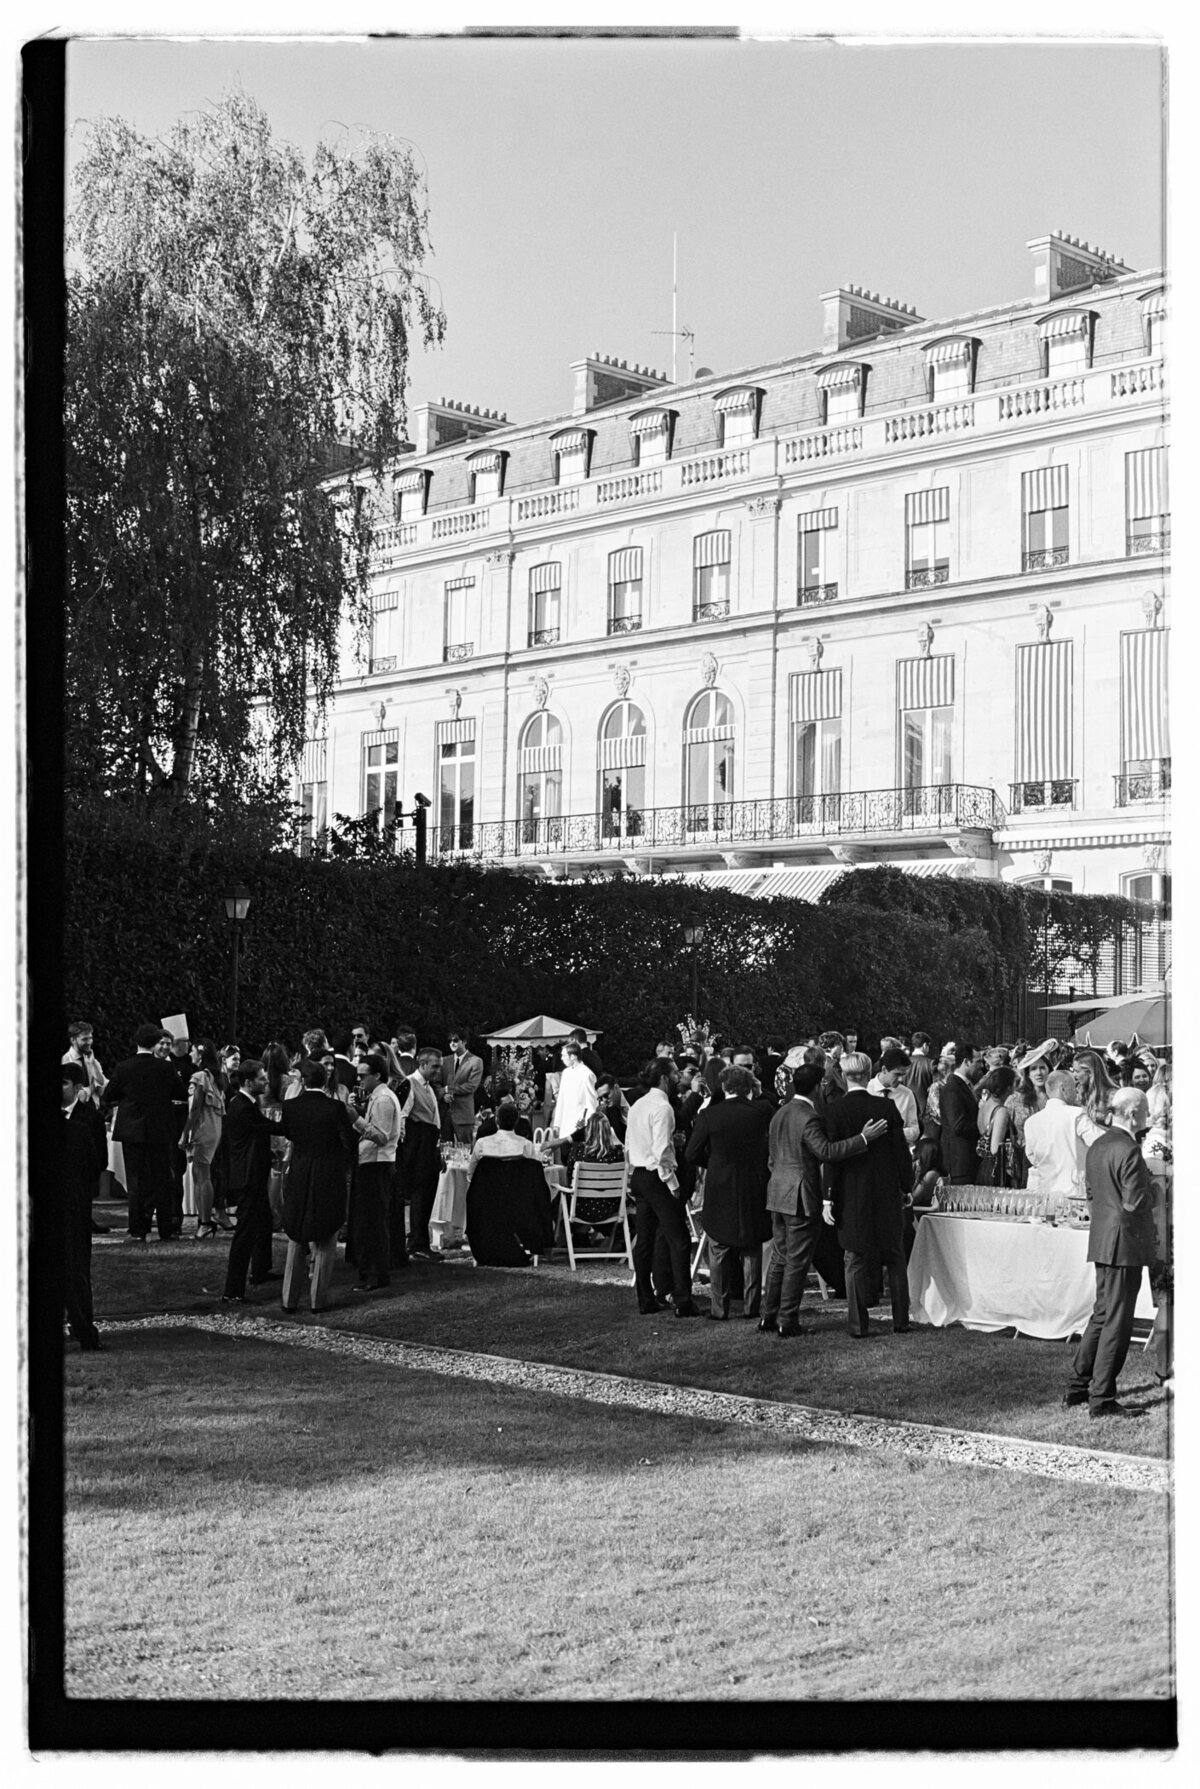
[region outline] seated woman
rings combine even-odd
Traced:
[[[471,1152],[467,1168],[468,1182],[472,1178],[480,1161],[486,1158],[509,1159],[522,1156],[537,1161],[537,1152],[530,1138],[521,1136],[517,1129],[520,1116],[514,1102],[502,1101],[494,1116],[494,1128],[486,1134],[481,1127]]]
[[[563,1157],[563,1164],[573,1176],[575,1164],[581,1162],[614,1163],[624,1160],[624,1148],[604,1113],[598,1110],[575,1132]],[[576,1217],[579,1223],[590,1226],[612,1217],[612,1201],[611,1197],[594,1199],[582,1198],[576,1202]]]

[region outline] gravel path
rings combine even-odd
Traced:
[[[652,1412],[778,1430],[810,1442],[829,1443],[1019,1473],[1075,1483],[1163,1493],[1170,1490],[1171,1472],[1165,1461],[866,1416],[843,1414],[800,1405],[659,1383],[368,1336],[322,1327],[297,1327],[276,1319],[197,1314],[160,1316],[104,1325],[106,1333],[185,1326],[233,1338],[254,1339],[387,1365]]]

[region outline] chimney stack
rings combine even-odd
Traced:
[[[508,424],[508,416],[443,399],[436,404],[430,403],[415,407],[413,414],[417,455],[424,455],[448,445],[488,435]]]
[[[570,365],[574,381],[573,414],[580,415],[597,408],[658,390],[670,383],[666,375],[648,367],[630,366],[625,362],[596,353]]]
[[[1114,256],[1064,232],[1056,232],[1027,242],[1026,246],[1034,257],[1034,295],[1037,300],[1050,301],[1066,294],[1083,290],[1095,284],[1108,282],[1122,274],[1134,271]]]
[[[914,326],[923,321],[913,307],[855,285],[848,285],[820,296],[824,309],[823,352],[834,352],[852,347],[866,340]]]

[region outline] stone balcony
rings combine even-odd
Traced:
[[[1056,379],[1040,379],[939,404],[920,404],[847,422],[760,439],[744,445],[671,460],[658,466],[603,473],[578,484],[515,494],[454,511],[438,512],[381,528],[376,534],[376,555],[381,565],[477,536],[519,536],[524,530],[539,531],[554,520],[619,512],[625,507],[685,498],[707,490],[748,487],[747,495],[830,462],[855,463],[957,441],[1010,438],[1073,417],[1083,418],[1151,399],[1165,403],[1164,362],[1154,359],[1095,369]]]

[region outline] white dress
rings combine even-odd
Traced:
[[[555,1135],[569,1138],[598,1108],[595,1075],[580,1061],[564,1066],[550,1127]]]

